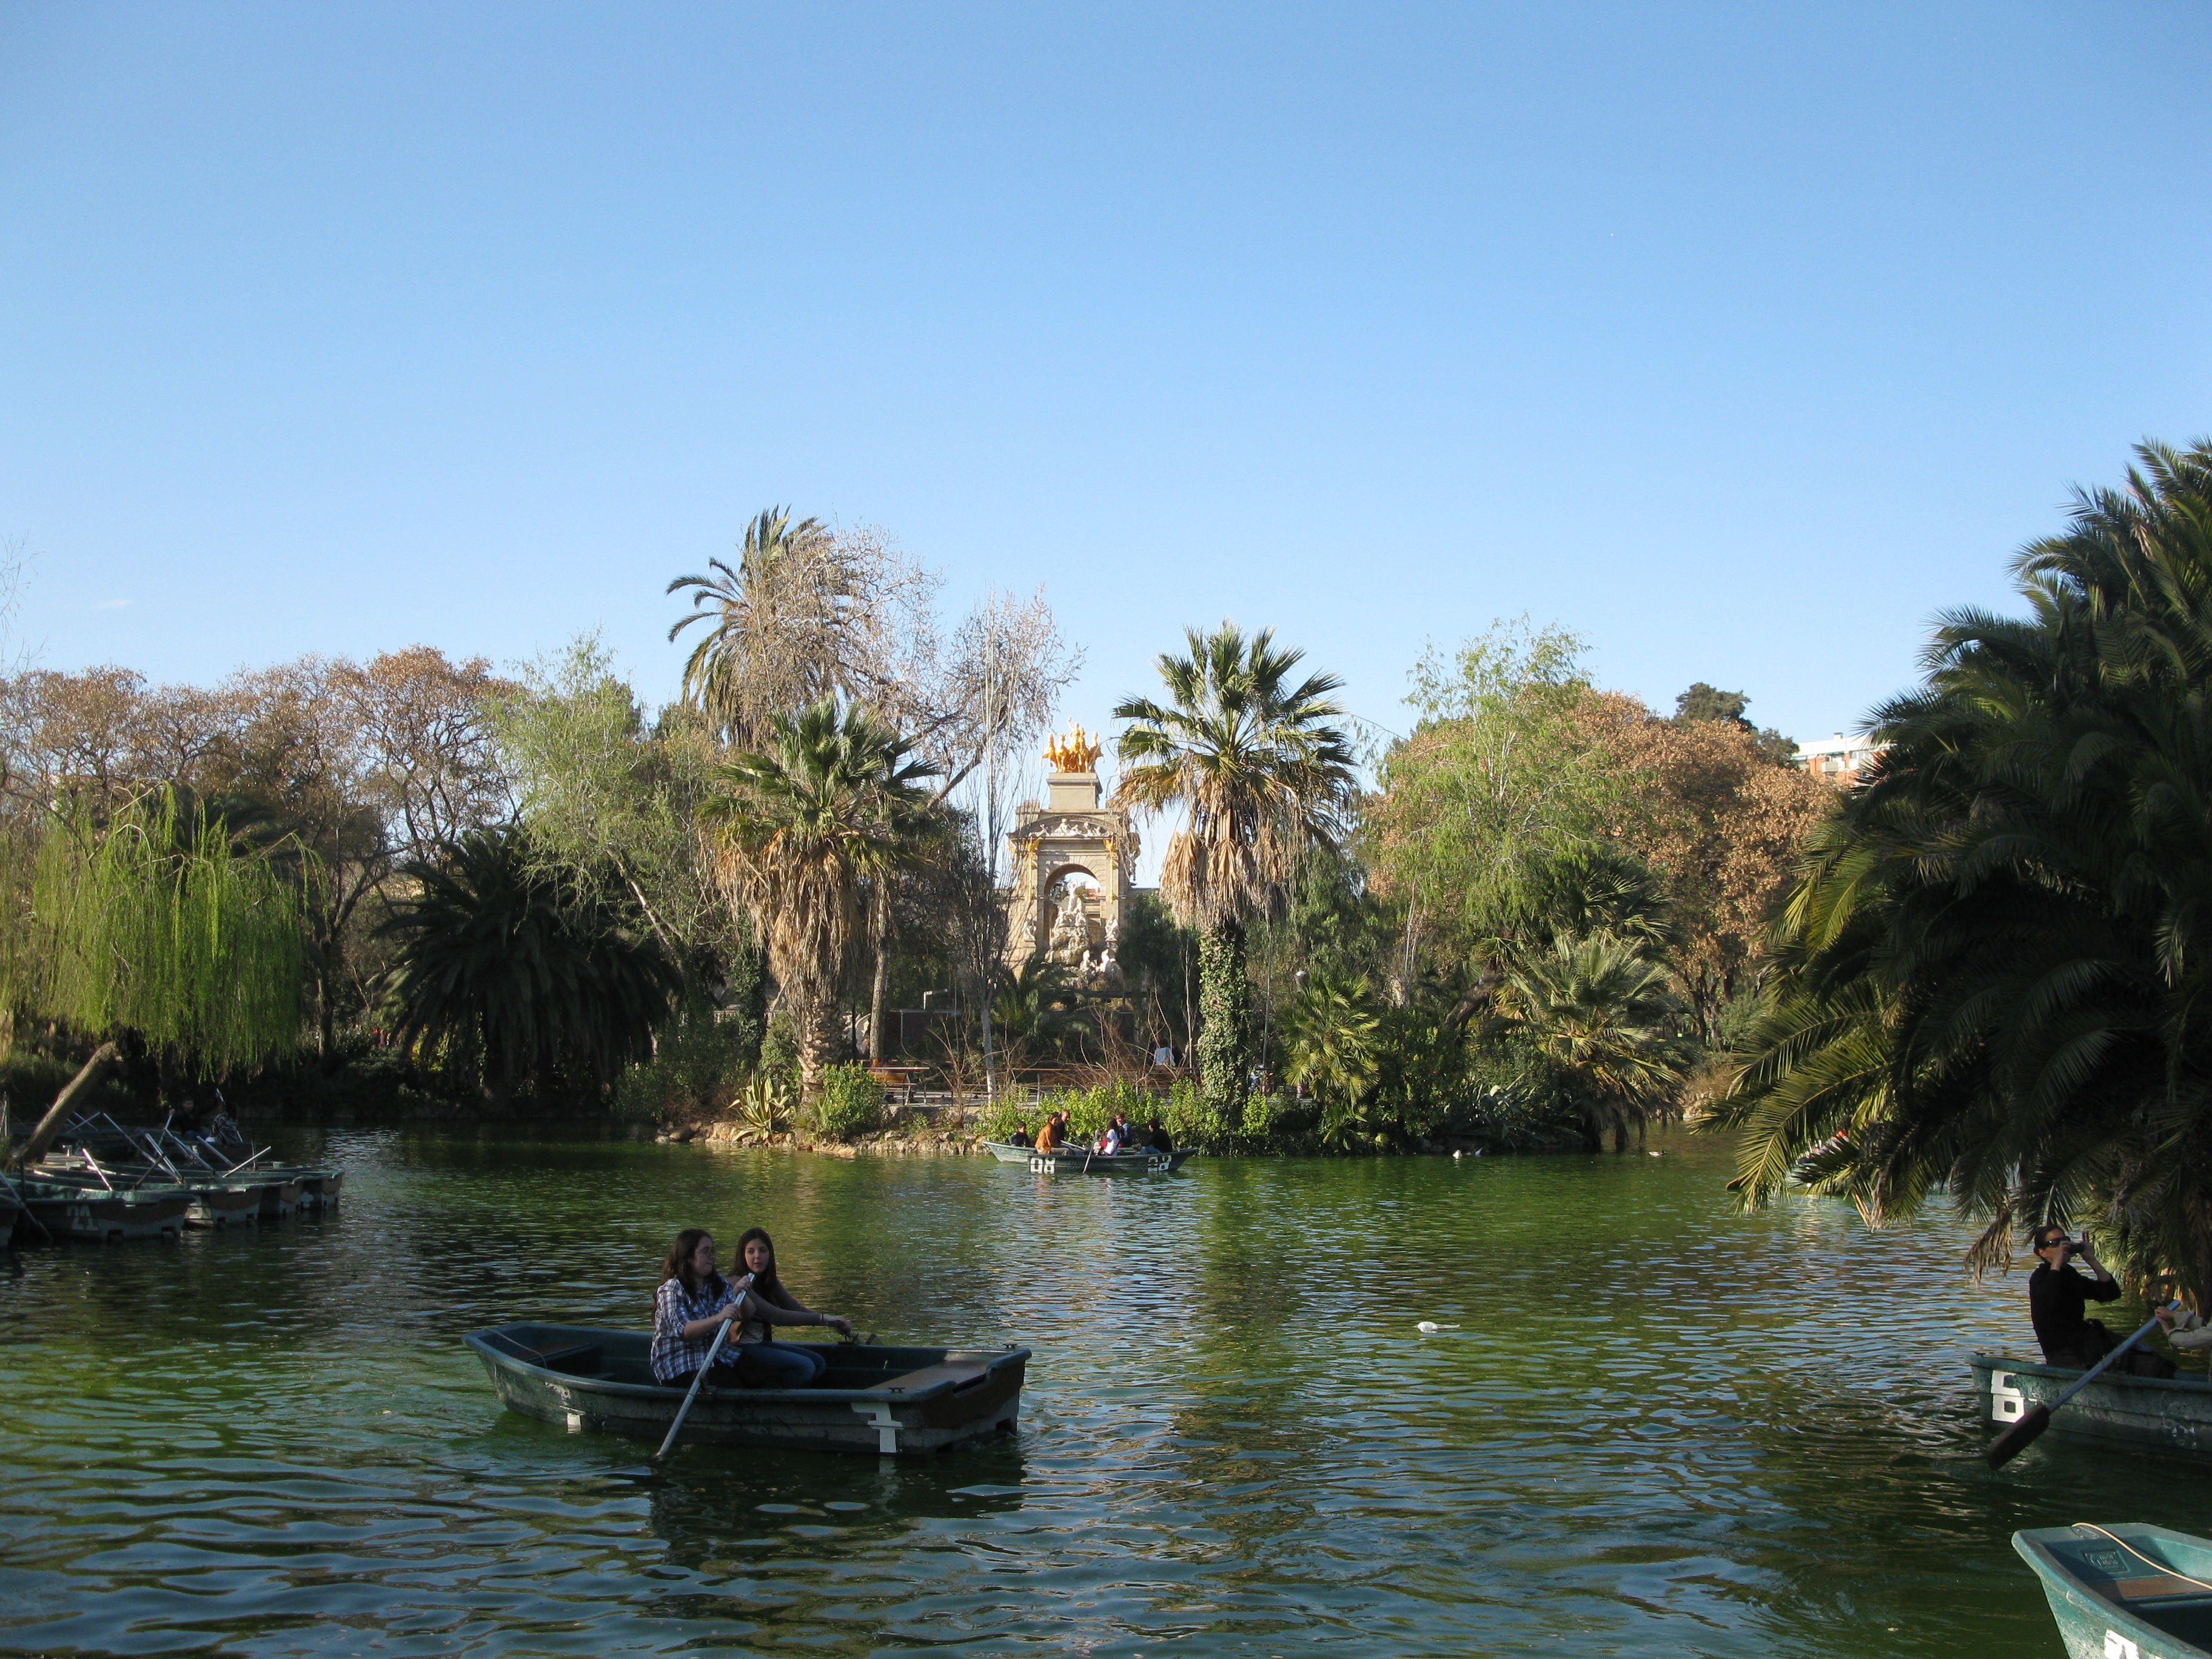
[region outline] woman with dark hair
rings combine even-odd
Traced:
[[[772,1238],[763,1228],[748,1228],[738,1242],[738,1263],[746,1270],[750,1286],[737,1340],[741,1345],[737,1363],[748,1381],[759,1377],[756,1386],[791,1388],[810,1386],[827,1370],[827,1361],[817,1346],[779,1343],[771,1337],[775,1325],[813,1325],[830,1328],[850,1338],[854,1329],[848,1319],[807,1309],[781,1281]]]
[[[704,1229],[691,1228],[682,1231],[664,1261],[663,1278],[656,1293],[654,1322],[648,1358],[656,1379],[666,1386],[687,1387],[706,1362],[718,1328],[742,1318],[748,1296],[750,1280],[726,1281],[716,1270],[714,1243]],[[734,1340],[726,1338],[715,1356],[715,1369],[735,1381]]]

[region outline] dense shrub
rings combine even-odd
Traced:
[[[884,1090],[865,1064],[849,1063],[829,1067],[824,1073],[821,1090],[809,1111],[816,1132],[831,1139],[845,1139],[873,1131],[880,1126]]]
[[[728,1109],[748,1074],[745,1033],[740,1025],[719,1020],[711,1006],[694,1001],[659,1034],[652,1060],[629,1069],[617,1083],[615,1096],[616,1109],[625,1114],[653,1118],[673,1115],[716,1115]]]

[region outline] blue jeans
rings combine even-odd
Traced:
[[[763,1341],[738,1346],[733,1357],[726,1352],[717,1368],[726,1365],[736,1371],[740,1385],[751,1388],[793,1389],[812,1386],[828,1369],[828,1361],[815,1346]]]

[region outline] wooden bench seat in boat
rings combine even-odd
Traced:
[[[917,1392],[946,1381],[963,1385],[980,1380],[988,1374],[988,1365],[972,1362],[944,1362],[899,1375],[872,1386],[892,1392]]]

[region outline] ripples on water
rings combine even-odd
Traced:
[[[1409,1655],[2051,1655],[2057,1640],[2039,1592],[2006,1542],[2014,1528],[2121,1516],[2210,1531],[2199,1472],[2045,1443],[2000,1476],[1981,1467],[1964,1354],[2028,1343],[2020,1282],[1973,1288],[1959,1268],[1965,1232],[1941,1220],[1869,1236],[1846,1207],[1802,1203],[1751,1218],[1729,1208],[1723,1147],[1677,1134],[1651,1158],[1197,1163],[1172,1180],[1043,1180],[977,1160],[845,1162],[673,1146],[490,1145],[361,1133],[316,1144],[351,1170],[342,1215],[168,1244],[21,1252],[0,1278],[0,1646],[52,1654],[1151,1653]],[[711,1225],[726,1244],[751,1222],[770,1225],[794,1286],[890,1339],[1023,1342],[1035,1350],[1017,1439],[922,1463],[690,1447],[654,1474],[641,1447],[501,1414],[460,1334],[525,1316],[641,1327],[666,1241],[683,1224]]]

